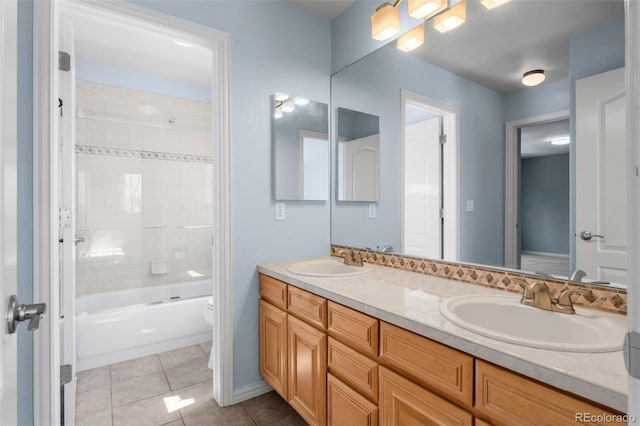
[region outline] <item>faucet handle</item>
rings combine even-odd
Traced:
[[[571,299],[571,295],[576,294],[589,294],[592,290],[584,289],[569,289],[562,292],[558,298],[557,304],[563,306],[570,307],[568,306],[574,307]]]
[[[519,285],[523,290],[522,300],[528,299],[532,299],[533,297],[530,287],[531,285],[525,281],[521,279],[517,278],[510,278],[511,280],[512,281]]]

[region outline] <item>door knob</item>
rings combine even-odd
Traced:
[[[15,333],[18,323],[29,320],[28,329],[30,331],[38,329],[40,319],[43,318],[46,311],[46,304],[40,303],[27,305],[19,303],[17,296],[11,295],[9,300],[9,304],[7,316],[7,325],[9,334]]]
[[[590,232],[585,230],[580,233],[580,237],[585,241],[588,241],[592,239],[593,238],[604,238],[604,236],[600,235],[595,235]]]

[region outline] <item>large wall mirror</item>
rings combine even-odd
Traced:
[[[273,136],[273,175],[274,199],[278,201],[301,200],[327,200],[329,193],[329,160],[330,150],[329,143],[328,110],[327,104],[281,93],[276,93],[273,98],[273,114],[272,118]]]
[[[622,0],[588,2],[520,0],[487,11],[479,2],[467,2],[466,23],[450,32],[440,33],[426,23],[424,44],[408,54],[401,51],[391,42],[333,75],[331,83],[331,110],[364,111],[379,118],[379,194],[376,218],[370,218],[367,204],[332,202],[332,244],[377,249],[430,258],[507,268],[612,286],[626,285],[626,213],[624,91],[624,4]],[[535,88],[522,85],[523,72],[543,68],[546,80]],[[339,162],[340,140],[333,140],[333,162]],[[339,195],[339,177],[334,188]]]

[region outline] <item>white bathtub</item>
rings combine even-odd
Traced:
[[[78,298],[76,306],[76,338],[77,372],[156,353],[212,340],[212,329],[206,322],[203,315],[209,296],[193,297],[194,294],[211,294],[211,281],[206,281],[167,285],[146,289],[87,296]],[[112,307],[121,304],[122,299],[131,301],[132,305],[121,307]],[[149,291],[145,295],[143,290]]]

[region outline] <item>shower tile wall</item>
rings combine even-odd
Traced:
[[[76,154],[76,234],[85,240],[77,244],[76,295],[79,296],[211,278],[212,175],[211,152],[211,104],[153,94],[94,83],[77,81]]]

